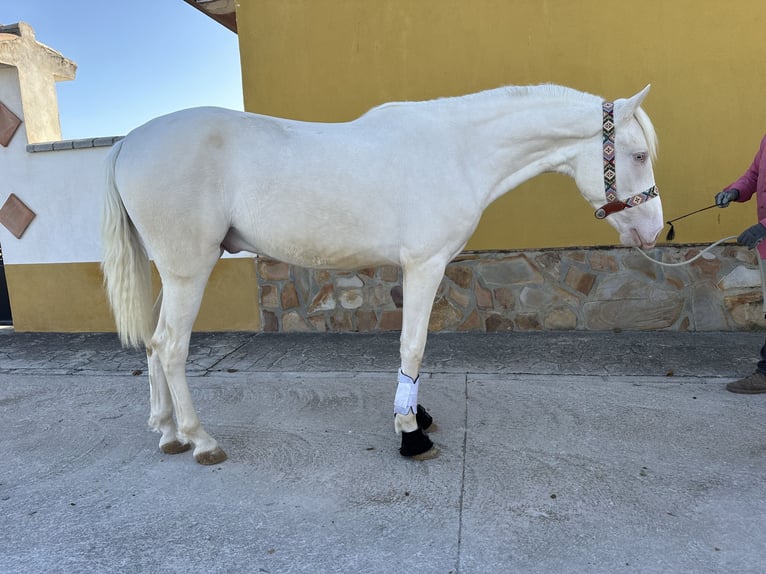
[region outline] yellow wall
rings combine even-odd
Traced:
[[[717,0],[645,0],[641,2],[605,2],[598,0],[251,0],[238,3],[238,23],[245,104],[248,111],[314,121],[346,121],[385,101],[423,99],[461,94],[509,84],[559,83],[611,99],[631,95],[651,82],[653,90],[644,104],[660,135],[660,156],[656,171],[667,219],[710,204],[715,193],[740,175],[750,164],[766,127],[766,64],[763,32],[766,15],[759,0],[728,3]],[[557,175],[541,175],[490,206],[468,248],[493,249],[615,244],[618,236],[609,225],[595,220],[570,179]],[[676,242],[709,242],[734,233],[755,222],[755,206],[747,203],[724,210],[714,209],[676,224]]]
[[[109,332],[115,329],[102,284],[102,274],[98,263],[5,265],[5,270],[12,307],[14,330],[18,332]],[[250,258],[219,260],[207,285],[201,310],[194,327],[194,331],[259,330],[258,291],[254,261]],[[155,271],[155,291],[159,291],[159,278]]]

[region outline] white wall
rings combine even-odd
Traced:
[[[17,239],[5,227],[0,225],[0,240],[5,264],[81,262],[100,261],[100,248],[99,229],[101,198],[103,194],[104,160],[111,147],[103,147],[62,151],[29,153],[26,149],[27,142],[24,130],[20,128],[7,148],[0,148],[0,168],[3,184],[0,190],[0,202],[4,203],[11,193],[15,193],[36,215],[21,238]],[[0,76],[0,101],[21,117],[20,100],[14,101],[6,95],[6,73]]]
[[[0,147],[0,205],[4,204],[10,194],[14,193],[37,215],[19,240],[0,224],[0,243],[6,265],[21,264],[99,262],[101,258],[100,226],[102,201],[105,183],[105,160],[112,145],[53,151],[28,151],[26,134],[22,124],[7,148]],[[18,116],[22,118],[22,108],[16,68],[0,68],[0,100]],[[79,140],[72,145],[81,146],[94,142],[100,143],[98,137],[93,140]],[[252,256],[244,253],[239,257]]]

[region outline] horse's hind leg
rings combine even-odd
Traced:
[[[175,421],[173,417],[173,404],[171,396],[158,354],[154,354],[152,346],[147,346],[146,350],[148,367],[148,374],[150,389],[150,410],[149,425],[162,435],[159,444],[160,449],[167,454],[175,454],[187,451],[191,447],[190,443],[179,438]],[[154,324],[157,325],[162,302],[162,289],[154,306]]]
[[[216,440],[205,431],[201,424],[193,404],[186,376],[186,363],[193,324],[199,309],[207,280],[214,264],[215,260],[207,268],[199,269],[195,274],[180,277],[172,273],[160,273],[163,280],[163,298],[157,326],[150,345],[150,369],[155,355],[158,359],[174,407],[178,442],[182,445],[187,442],[193,444],[195,460],[202,464],[216,464],[226,460],[226,454],[218,445]],[[161,384],[157,384],[159,396],[158,406],[163,401]],[[169,434],[168,443],[173,442]],[[159,412],[164,412],[160,407]]]
[[[399,452],[404,456],[422,459],[432,458],[438,455],[439,451],[424,432],[431,423],[431,418],[425,410],[418,405],[419,372],[424,352],[428,331],[428,325],[435,295],[443,276],[446,264],[439,262],[431,262],[425,265],[404,267],[403,276],[403,321],[400,344],[401,366],[398,378],[398,383],[394,406],[395,414],[395,428],[402,436],[402,444]]]

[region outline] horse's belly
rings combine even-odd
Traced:
[[[314,268],[356,269],[364,267],[388,264],[398,264],[398,255],[393,248],[381,245],[371,246],[366,241],[355,244],[351,242],[340,245],[324,241],[304,242],[292,242],[273,244],[267,241],[260,253],[299,266]]]
[[[398,264],[398,250],[395,242],[386,240],[376,240],[371,236],[357,235],[355,240],[353,235],[327,230],[321,233],[310,233],[306,235],[286,235],[274,229],[271,233],[256,233],[251,237],[235,228],[231,228],[222,242],[221,247],[231,253],[247,251],[304,267],[319,268],[353,269],[368,266],[388,264]]]

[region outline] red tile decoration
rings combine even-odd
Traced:
[[[17,239],[21,238],[31,222],[37,215],[12,192],[0,210],[0,223],[6,227]]]
[[[16,115],[1,102],[0,103],[0,145],[7,147],[19,126],[23,122]]]

